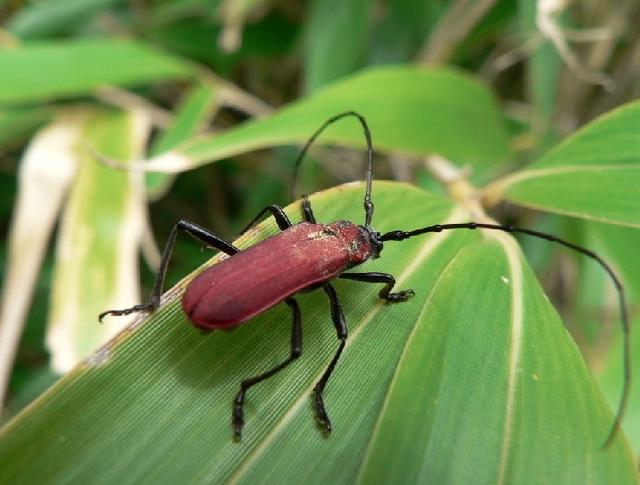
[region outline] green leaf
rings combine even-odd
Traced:
[[[305,92],[312,92],[324,85],[352,73],[362,64],[369,33],[368,27],[373,4],[372,0],[315,0],[310,10],[305,42]]]
[[[76,28],[87,22],[90,18],[106,8],[118,3],[124,3],[124,0],[43,0],[26,6],[20,9],[15,16],[11,18],[6,27],[9,32],[21,38],[30,37],[42,37],[54,34],[76,27]]]
[[[485,189],[486,198],[493,201],[503,198],[520,205],[606,223],[640,227],[640,128],[640,102],[634,102],[617,109],[601,117],[580,130],[525,169],[497,181]]]
[[[141,174],[112,170],[94,159],[88,151],[75,149],[80,167],[63,213],[57,244],[56,263],[52,286],[47,344],[52,356],[52,367],[59,372],[65,372],[115,334],[125,324],[126,319],[106,327],[90,323],[96,321],[96,315],[105,307],[135,304],[139,298],[138,269],[139,246],[143,228],[144,201]],[[150,127],[143,114],[104,110],[91,112],[84,126],[83,140],[98,152],[126,160],[140,158]]]
[[[375,150],[386,151],[393,150],[421,155],[439,153],[451,160],[481,166],[489,166],[505,159],[509,152],[505,131],[498,108],[489,90],[483,85],[472,78],[455,71],[444,69],[424,69],[401,66],[371,69],[338,82],[279,111],[269,118],[249,122],[223,133],[193,139],[152,162],[154,169],[177,170],[189,168],[252,150],[286,144],[306,142],[311,134],[330,117],[344,111],[355,110],[365,116],[370,125]],[[363,148],[365,142],[361,127],[354,121],[346,120],[330,127],[319,141]]]
[[[602,451],[601,446],[612,423],[609,410],[581,358],[578,351],[511,238],[500,235],[494,239],[462,249],[441,274],[408,341],[374,433],[360,474],[361,482],[456,483],[635,483],[629,453],[619,441],[616,453]]]
[[[197,84],[186,94],[177,109],[174,121],[151,145],[149,152],[152,156],[172,148],[189,138],[203,131],[219,106],[218,87],[206,84]],[[156,199],[166,192],[173,179],[171,175],[151,172],[145,174],[145,184],[147,191],[147,196],[152,199]]]
[[[636,228],[632,228],[620,226],[612,226],[607,224],[591,223],[589,226],[594,235],[604,246],[604,254],[607,260],[612,263],[617,273],[622,279],[627,289],[629,297],[634,299],[636,303],[640,303],[640,280],[637,275],[640,275],[640,259],[637,253],[640,243],[640,231]]]
[[[125,86],[135,86],[175,79],[184,79],[190,75],[191,67],[178,59],[153,49],[142,43],[129,41],[98,39],[87,39],[62,42],[30,43],[16,49],[0,50],[0,105],[8,105],[27,102],[40,102],[62,97],[80,96],[90,94],[97,88],[106,84]]]
[[[412,439],[395,441],[380,466],[410,456],[430,443],[429,454],[416,457],[413,467],[439,456],[453,476],[492,476],[489,469],[502,452],[504,441],[495,442],[507,419],[511,420],[505,481],[547,479],[557,483],[578,482],[586,468],[594,482],[605,475],[609,483],[635,483],[634,463],[622,434],[608,450],[599,450],[613,418],[568,336],[506,235],[478,245],[484,233],[464,230],[419,237],[400,243],[387,242],[382,257],[361,268],[393,273],[399,288],[413,288],[417,295],[409,302],[395,305],[380,303],[377,286],[345,281],[335,281],[350,332],[346,348],[324,395],[334,432],[325,438],[314,424],[310,393],[338,347],[323,291],[300,295],[305,338],[303,358],[249,392],[245,410],[246,426],[241,443],[233,443],[230,423],[231,405],[241,380],[265,370],[288,357],[291,314],[282,304],[229,333],[219,332],[203,335],[188,324],[178,302],[187,279],[167,294],[161,309],[147,319],[143,317],[62,380],[0,432],[0,469],[6,482],[70,481],[168,483],[185,480],[212,483],[352,483],[358,475],[368,477],[376,464],[365,460],[374,427],[379,421],[389,433],[390,381],[402,379],[401,370],[416,375],[415,390],[423,385],[428,374],[432,393],[426,395],[425,421],[443,434],[420,435],[409,419],[407,407],[399,416],[395,435],[412,435]],[[375,224],[377,230],[408,229],[437,222],[467,219],[465,213],[447,201],[403,184],[374,182]],[[363,185],[353,184],[318,193],[311,200],[320,221],[339,219],[362,220]],[[416,349],[414,335],[425,330],[448,338],[424,343],[429,359],[408,370],[405,363]],[[271,220],[237,241],[242,248],[276,230]],[[511,301],[521,303],[525,320],[518,326],[524,341],[513,336]],[[451,444],[454,432],[459,438],[457,444],[471,453],[465,460]],[[297,203],[286,210],[297,221],[301,217]],[[505,381],[517,384],[510,395]],[[434,399],[438,399],[438,412],[432,413]],[[505,400],[513,399],[507,414]],[[383,427],[373,436],[376,444]]]
[[[637,384],[637,377],[640,372],[640,352],[636,351],[640,348],[640,332],[637,331],[640,320],[636,318],[631,324],[633,330],[631,335],[632,361],[632,370],[633,382],[629,399],[629,404],[623,425],[629,440],[637,456],[640,452],[640,388]],[[597,375],[598,381],[601,386],[610,405],[614,407],[619,399],[623,372],[621,364],[623,353],[623,338],[617,338],[612,345],[605,362],[601,364],[601,368]]]
[[[533,118],[530,129],[536,137],[540,137],[536,148],[547,145],[552,135],[551,131],[551,125],[557,104],[559,77],[563,65],[562,60],[554,46],[548,39],[542,39],[539,44],[526,59],[526,80],[527,96],[530,100],[533,111]],[[537,23],[539,5],[536,0],[520,0],[518,4],[518,14],[521,26],[522,37],[521,41],[525,43],[540,35]]]
[[[412,0],[390,0],[387,4],[387,13],[375,27],[371,39],[369,62],[373,64],[379,64],[403,62],[410,62],[416,56],[423,45],[427,35],[433,28],[440,16],[440,10],[444,7],[438,4],[426,2],[416,2]]]

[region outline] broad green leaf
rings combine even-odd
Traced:
[[[101,326],[86,322],[95,322],[97,313],[106,307],[134,304],[139,299],[138,278],[138,260],[144,213],[144,200],[141,174],[112,170],[94,159],[87,148],[80,147],[76,153],[80,167],[64,210],[58,239],[47,338],[47,345],[52,355],[52,367],[59,372],[65,372],[115,334],[126,323],[126,319],[109,326]],[[126,160],[140,158],[150,128],[149,122],[142,113],[127,113],[115,111],[95,111],[87,120],[82,137],[87,144],[99,152]]]
[[[18,11],[16,15],[9,20],[6,27],[12,34],[22,38],[29,38],[49,36],[66,30],[76,28],[87,22],[89,18],[97,14],[105,8],[118,3],[124,3],[124,0],[44,0],[27,5]]]
[[[149,151],[152,156],[172,148],[180,143],[204,130],[219,107],[218,88],[208,84],[198,84],[187,93],[176,110],[175,118],[171,126],[158,137],[151,146]],[[145,184],[148,198],[157,199],[167,190],[173,179],[170,175],[159,173],[146,173],[145,178]]]
[[[369,34],[369,24],[373,2],[369,0],[314,0],[311,5],[305,40],[304,58],[305,62],[305,92],[312,92],[324,85],[354,72],[362,65]]]
[[[438,153],[455,162],[488,166],[504,160],[509,152],[505,131],[496,102],[487,88],[472,78],[455,71],[444,69],[424,69],[400,66],[371,69],[335,83],[281,110],[269,118],[248,122],[226,132],[192,139],[177,149],[152,160],[149,166],[153,170],[180,171],[251,150],[280,145],[306,142],[311,134],[330,117],[345,111],[354,110],[364,115],[370,125],[375,149],[382,151],[392,150],[420,155]],[[365,142],[361,127],[353,120],[345,120],[330,127],[319,141],[363,148]]]
[[[637,252],[640,247],[640,230],[636,228],[623,227],[619,226],[615,227],[607,224],[591,223],[589,227],[591,231],[604,247],[604,256],[612,264],[627,288],[628,297],[633,299],[636,303],[640,303],[640,259]]]
[[[594,381],[558,316],[539,286],[512,239],[499,235],[495,239],[463,249],[441,274],[408,340],[370,444],[360,475],[361,482],[456,483],[635,483],[630,451],[620,440],[614,452],[600,449],[611,425],[610,412],[600,393],[592,393]]]
[[[637,384],[637,377],[640,373],[640,337],[639,327],[640,321],[636,318],[632,323],[631,345],[632,351],[632,384],[628,407],[623,425],[629,440],[637,456],[640,452],[640,388]],[[596,375],[607,399],[611,406],[615,406],[619,399],[622,382],[622,365],[623,343],[622,338],[616,338],[601,369]]]
[[[176,58],[153,49],[144,44],[131,41],[100,39],[84,39],[60,42],[27,43],[18,48],[0,51],[0,105],[7,105],[29,102],[40,102],[62,97],[80,96],[90,94],[97,88],[105,84],[124,86],[134,86],[169,80],[188,78],[192,67]]]
[[[412,346],[411,333],[424,330],[425,318],[434,324],[428,330],[444,333],[451,326],[453,340],[426,342],[424,348],[444,358],[434,366],[444,371],[434,376],[429,361],[418,362],[416,390],[429,374],[436,393],[422,397],[427,400],[438,399],[442,411],[426,418],[445,433],[433,437],[436,452],[455,476],[487,475],[495,456],[501,456],[504,445],[496,442],[494,425],[510,420],[515,452],[508,455],[507,477],[521,477],[524,469],[560,484],[579,480],[585,467],[595,479],[605,476],[609,483],[635,483],[634,461],[621,434],[611,449],[599,450],[613,418],[558,319],[516,253],[503,249],[516,243],[505,237],[476,246],[483,232],[453,231],[386,245],[382,257],[363,266],[362,271],[378,270],[394,274],[398,288],[413,288],[417,294],[410,302],[393,305],[378,301],[379,286],[336,280],[350,333],[345,350],[324,395],[333,423],[333,433],[325,438],[314,424],[310,393],[338,347],[323,291],[299,295],[304,323],[304,353],[299,361],[249,392],[245,411],[246,425],[241,443],[232,441],[230,424],[231,404],[241,380],[272,367],[289,355],[290,314],[282,304],[230,333],[219,332],[203,335],[187,323],[178,303],[188,277],[165,296],[163,307],[148,319],[143,316],[101,350],[63,378],[58,384],[0,431],[0,468],[3,481],[16,484],[63,480],[98,483],[175,483],[187,479],[200,483],[352,483],[359,473],[367,476],[372,460],[364,461],[376,423],[390,419],[385,406],[392,377],[397,381]],[[380,182],[374,183],[375,227],[381,231],[466,219],[464,212],[451,206],[449,202],[406,185]],[[318,220],[362,220],[362,184],[352,184],[316,194],[311,200]],[[525,338],[514,361],[510,295],[515,291],[532,329],[519,328]],[[398,441],[382,462],[389,463],[425,446],[417,433],[412,441]],[[457,444],[487,460],[457,460],[455,452],[448,454],[451,432],[465,439]],[[236,241],[241,248],[276,230],[271,220]],[[513,406],[505,412],[505,380],[516,384],[511,395]],[[414,432],[406,415],[399,417],[397,433]],[[513,265],[523,271],[522,287],[516,286]],[[437,391],[438,387],[463,398],[449,401]],[[286,210],[295,221],[301,218],[297,203]],[[453,291],[453,305],[447,305],[446,289]],[[514,437],[525,436],[522,446]],[[473,412],[460,413],[461,406]]]
[[[505,199],[514,203],[538,209],[608,223],[640,227],[640,102],[634,102],[617,109],[601,117],[580,130],[524,170],[515,173],[495,182],[485,189],[485,196],[492,201]]]

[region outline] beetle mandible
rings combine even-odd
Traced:
[[[159,269],[149,302],[121,310],[108,310],[99,315],[100,322],[107,315],[126,315],[134,312],[157,309],[160,303],[166,272],[178,232],[185,232],[205,244],[225,253],[230,257],[206,269],[188,284],[182,300],[183,310],[193,324],[203,330],[230,329],[242,324],[258,314],[282,302],[286,303],[293,312],[290,356],[278,365],[258,375],[241,381],[239,390],[233,402],[232,421],[235,439],[240,439],[244,423],[244,403],[248,389],[279,372],[302,354],[302,317],[295,295],[299,292],[320,289],[326,293],[330,303],[331,317],[339,342],[337,351],[312,392],[317,421],[328,434],[332,428],[323,400],[323,392],[345,346],[348,330],[338,296],[330,281],[335,278],[371,283],[385,284],[379,292],[379,298],[391,303],[405,302],[415,295],[412,289],[393,291],[396,279],[390,274],[375,272],[344,272],[380,256],[385,242],[399,241],[420,235],[455,229],[485,229],[524,234],[554,242],[590,257],[599,263],[611,278],[618,292],[624,339],[624,386],[614,423],[605,442],[605,447],[613,440],[622,420],[629,394],[630,378],[630,351],[628,318],[622,284],[608,264],[594,252],[546,233],[517,227],[474,222],[433,225],[409,231],[396,230],[381,234],[371,226],[374,209],[371,195],[373,182],[373,146],[370,132],[365,117],[351,110],[329,118],[308,140],[295,162],[292,186],[292,196],[299,166],[312,143],[329,125],[350,115],[360,122],[366,139],[367,155],[366,185],[364,200],[365,220],[363,226],[342,220],[325,224],[317,223],[308,197],[303,194],[301,204],[304,221],[294,225],[279,205],[266,206],[247,226],[245,232],[268,213],[274,217],[281,232],[242,251],[205,228],[183,219],[173,227],[163,251]],[[252,268],[251,278],[238,278],[248,266]]]

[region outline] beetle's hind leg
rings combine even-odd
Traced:
[[[256,384],[272,376],[284,368],[299,357],[302,352],[302,324],[300,308],[296,300],[291,297],[284,301],[292,308],[293,318],[291,337],[291,351],[288,359],[271,369],[263,373],[251,378],[245,379],[241,382],[240,389],[234,400],[233,407],[232,421],[234,432],[234,438],[239,441],[244,424],[244,403],[247,390]]]
[[[101,313],[98,318],[100,322],[107,315],[121,316],[144,310],[155,310],[159,305],[169,261],[174,247],[178,231],[184,231],[196,239],[229,255],[234,255],[240,250],[223,239],[202,227],[186,220],[180,220],[172,229],[162,254],[159,268],[151,296],[148,302],[144,304],[139,304],[126,309],[116,310],[109,310]]]
[[[338,276],[342,279],[371,283],[385,283],[385,286],[380,290],[379,295],[380,298],[393,303],[406,301],[415,295],[414,291],[410,289],[404,290],[398,292],[392,293],[391,292],[395,284],[395,279],[391,274],[376,272],[367,272],[365,273],[344,273]]]

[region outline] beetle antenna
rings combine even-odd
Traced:
[[[295,201],[295,190],[297,182],[299,167],[307,151],[316,139],[328,126],[341,119],[348,116],[353,116],[357,118],[361,124],[366,138],[367,148],[368,164],[366,174],[366,190],[364,199],[365,219],[365,226],[370,226],[374,210],[374,206],[371,199],[373,172],[373,149],[371,135],[366,121],[364,117],[355,111],[347,111],[334,116],[330,118],[318,129],[314,133],[306,143],[295,161],[290,193],[291,199]]]
[[[628,403],[631,380],[631,365],[630,328],[623,286],[611,267],[598,255],[592,251],[556,237],[556,236],[528,229],[492,224],[470,222],[466,223],[439,224],[417,229],[410,231],[391,231],[379,236],[379,241],[399,241],[423,234],[439,232],[451,229],[476,229],[480,228],[498,230],[510,233],[519,233],[528,235],[554,242],[585,255],[598,262],[610,277],[617,291],[618,296],[623,337],[623,370],[624,376],[622,393],[613,425],[603,445],[604,449],[612,444],[621,426]]]

